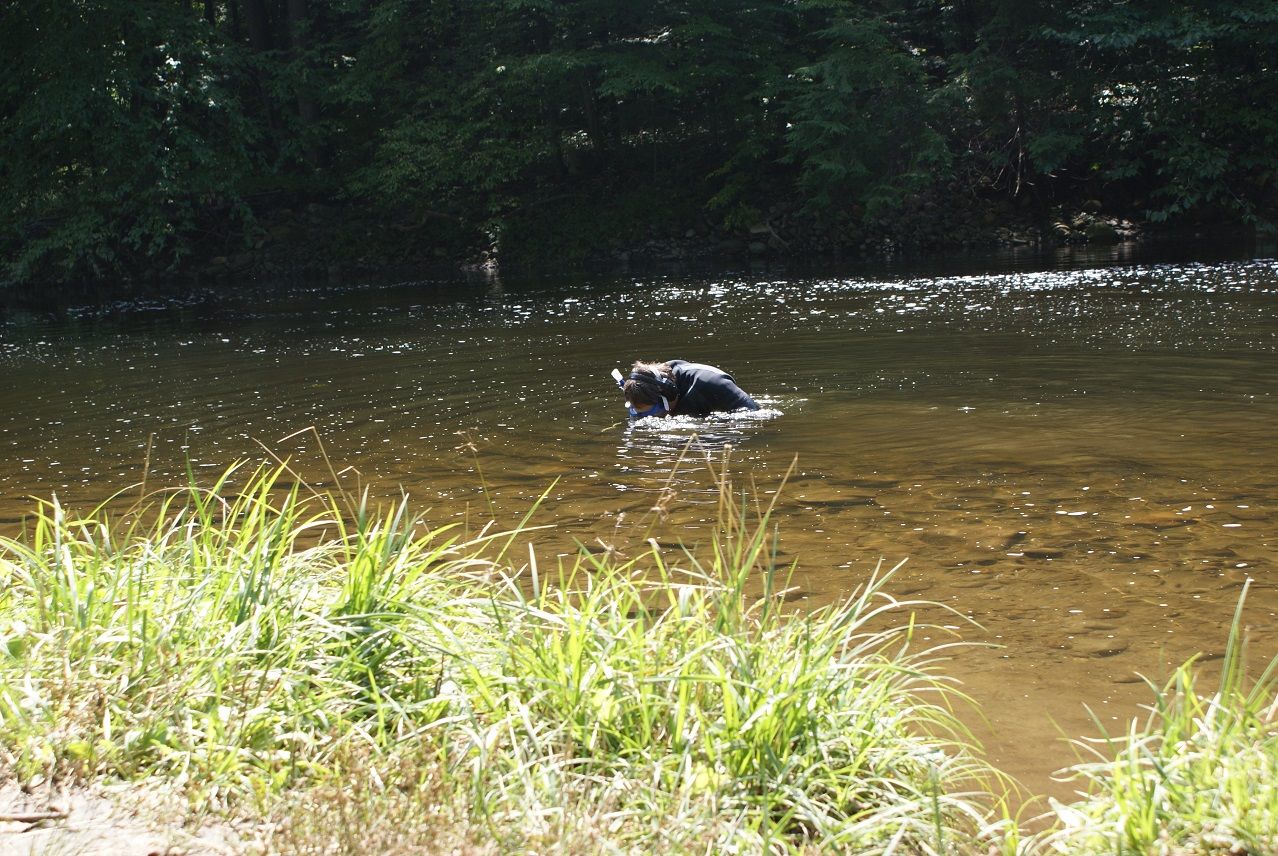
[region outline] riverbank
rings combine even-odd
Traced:
[[[675,190],[640,187],[623,196],[587,204],[574,195],[512,213],[499,229],[485,231],[473,223],[393,212],[358,202],[311,194],[279,195],[257,201],[243,219],[231,222],[223,210],[202,211],[198,232],[174,258],[121,262],[113,275],[46,279],[40,289],[0,284],[0,307],[38,308],[126,296],[180,299],[194,288],[220,289],[250,283],[302,281],[313,287],[404,281],[459,281],[496,272],[530,276],[582,271],[611,275],[655,269],[739,269],[754,266],[824,269],[872,266],[906,257],[985,255],[1002,252],[1049,254],[1056,251],[1115,248],[1134,255],[1147,245],[1200,244],[1256,245],[1273,239],[1253,224],[1221,217],[1153,223],[1141,211],[1106,209],[1100,201],[1080,199],[1053,207],[1019,207],[1005,201],[919,195],[874,218],[852,209],[835,218],[813,216],[795,199],[747,208],[730,218],[711,215],[702,201],[680,198]]]
[[[866,222],[849,219],[832,226],[809,217],[798,205],[781,203],[753,211],[749,217],[725,222],[676,204],[658,216],[642,205],[631,206],[648,213],[619,215],[613,209],[549,209],[509,224],[504,232],[468,242],[452,228],[441,232],[433,221],[402,222],[362,221],[357,210],[311,202],[264,212],[247,247],[231,252],[201,252],[183,264],[188,276],[200,281],[242,277],[269,278],[303,273],[337,283],[355,277],[412,271],[426,274],[498,268],[524,270],[584,268],[614,270],[636,265],[675,263],[734,265],[753,263],[825,263],[880,259],[905,252],[953,252],[1015,247],[1105,246],[1170,233],[1139,222],[1136,216],[1103,212],[1098,203],[1030,215],[1007,207],[957,210],[919,199],[888,218]]]
[[[114,519],[43,504],[25,538],[0,542],[1,742],[9,786],[27,795],[14,823],[57,828],[85,795],[130,782],[146,797],[130,816],[199,852],[201,836],[221,836],[235,852],[432,852],[771,851],[954,853],[1037,852],[1061,842],[1069,853],[1142,852],[1162,839],[1186,853],[1271,853],[1278,810],[1252,795],[1250,783],[1278,761],[1278,745],[1266,724],[1275,710],[1273,684],[1245,682],[1237,617],[1219,690],[1203,691],[1188,665],[1157,695],[1156,714],[1105,748],[1120,760],[1079,771],[1093,780],[1087,801],[1054,807],[1046,834],[1026,838],[1005,815],[1010,785],[982,760],[963,722],[979,715],[944,672],[947,641],[927,644],[913,614],[925,603],[893,600],[891,573],[875,575],[834,606],[796,615],[784,601],[788,568],[776,562],[770,511],[722,483],[715,536],[694,554],[659,547],[627,561],[605,552],[553,563],[538,553],[534,511],[514,529],[433,527],[401,502],[377,509],[340,490],[314,495],[286,467],[226,473],[210,484],[152,492],[148,504]]]

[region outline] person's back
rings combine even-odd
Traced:
[[[613,372],[626,397],[627,407],[632,417],[679,415],[702,417],[714,412],[730,412],[743,409],[760,410],[759,405],[737,385],[730,374],[711,365],[680,360],[672,360],[661,363],[635,362],[628,378],[623,379],[619,372]]]
[[[713,412],[728,412],[744,409],[753,411],[760,409],[758,404],[738,386],[730,374],[714,366],[680,360],[671,360],[667,362],[671,368],[676,385],[680,391],[679,397],[671,412],[675,415],[705,416]]]

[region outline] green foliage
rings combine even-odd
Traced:
[[[1271,107],[1278,95],[1278,81],[1272,71],[1278,58],[1278,4],[1264,0],[1235,0],[1209,4],[1145,2],[1116,5],[1084,3],[1069,10],[1067,27],[1049,33],[1057,41],[1081,45],[1089,54],[1093,108],[1090,112],[1090,135],[1105,143],[1107,157],[1097,165],[1100,175],[1129,182],[1156,222],[1191,213],[1224,211],[1253,221],[1274,216],[1278,115]]]
[[[1044,38],[1044,30],[1059,22],[1059,6],[1034,0],[1020,3],[1003,0],[989,0],[974,7],[977,14],[954,21],[960,33],[947,60],[952,71],[952,82],[964,101],[950,105],[958,138],[965,143],[967,180],[978,191],[1045,206],[1065,187],[1064,194],[1077,193],[1089,174],[1078,165],[1093,156],[1086,128],[1091,101],[1089,72],[1083,60],[1070,47]],[[1103,196],[1095,187],[1080,192]]]
[[[105,276],[140,264],[168,269],[180,260],[204,210],[217,206],[229,217],[243,216],[229,187],[250,165],[256,130],[245,120],[236,94],[225,86],[225,78],[236,59],[211,31],[172,2],[121,3],[97,0],[83,3],[39,2],[8,5],[0,52],[6,57],[0,95],[6,117],[0,141],[0,240],[10,253],[1,276],[6,280]]]
[[[391,235],[403,227],[451,252],[505,234],[537,232],[522,221],[552,199],[587,199],[568,221],[631,222],[611,209],[639,185],[676,189],[678,210],[694,206],[727,225],[751,225],[749,212],[802,209],[817,233],[888,224],[917,199],[1047,212],[1094,199],[1119,212],[1145,211],[1152,220],[1225,217],[1268,223],[1278,209],[1278,74],[1278,0],[1053,4],[1042,0],[976,0],[948,5],[922,0],[763,0],[745,5],[727,0],[428,0],[75,0],[0,5],[0,241],[6,283],[23,283],[180,270],[185,257],[233,252],[256,234],[254,219],[310,201],[342,200],[357,210],[361,236],[370,224]],[[550,223],[545,246],[609,244],[557,234]],[[359,240],[338,234],[326,244],[339,249]]]
[[[940,118],[926,87],[922,64],[906,47],[893,39],[884,21],[840,18],[816,34],[826,46],[815,63],[796,70],[793,91],[787,93],[785,107],[789,122],[786,159],[798,166],[797,184],[812,208],[824,211],[853,208],[872,218],[899,206],[905,195],[943,181],[950,158],[945,139],[937,129]]]

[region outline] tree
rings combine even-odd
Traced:
[[[105,276],[134,266],[170,268],[182,258],[202,209],[210,206],[233,207],[237,199],[226,191],[250,166],[254,130],[226,82],[227,58],[216,33],[179,3],[96,0],[72,3],[55,0],[36,0],[8,7],[0,49],[5,59],[0,94],[6,118],[0,136],[0,219],[7,262],[2,276],[9,280]]]
[[[1274,218],[1278,175],[1278,47],[1278,4],[1270,0],[1228,0],[1207,4],[1166,0],[1130,0],[1120,4],[1087,2],[1072,7],[1068,16],[1069,26],[1049,33],[1056,41],[1079,45],[1090,57],[1094,75],[1090,104],[1082,106],[1089,118],[1089,133],[1106,154],[1092,166],[1101,176],[1124,187],[1134,203],[1145,206],[1155,221],[1192,213],[1227,213],[1258,221]]]
[[[939,124],[940,116],[919,55],[911,44],[899,38],[887,16],[855,16],[841,12],[815,34],[822,48],[815,61],[795,71],[783,110],[790,122],[786,135],[786,159],[798,167],[797,185],[810,208],[826,214],[839,209],[859,211],[863,217],[873,218],[900,205],[906,195],[944,181],[951,155]]]

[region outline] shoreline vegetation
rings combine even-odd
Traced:
[[[1015,784],[985,763],[962,721],[979,714],[943,669],[958,640],[921,644],[914,609],[934,605],[891,598],[892,572],[877,573],[839,604],[803,614],[784,607],[789,568],[774,563],[771,506],[735,488],[721,465],[717,532],[697,553],[658,547],[633,559],[583,552],[551,562],[538,552],[537,503],[512,527],[431,527],[404,499],[379,505],[342,489],[312,490],[285,465],[230,468],[212,484],[151,491],[129,512],[77,514],[52,500],[40,503],[21,536],[0,539],[0,795],[0,842],[40,834],[52,849],[77,794],[114,794],[151,833],[196,854],[217,829],[217,852],[339,853],[502,852],[1029,854],[1266,854],[1278,850],[1278,729],[1274,663],[1248,679],[1240,599],[1218,687],[1206,687],[1192,660],[1152,690],[1149,718],[1092,745],[1096,759],[1073,770],[1087,796],[1067,805],[1053,801],[1033,826],[1010,806],[1025,803]]]

